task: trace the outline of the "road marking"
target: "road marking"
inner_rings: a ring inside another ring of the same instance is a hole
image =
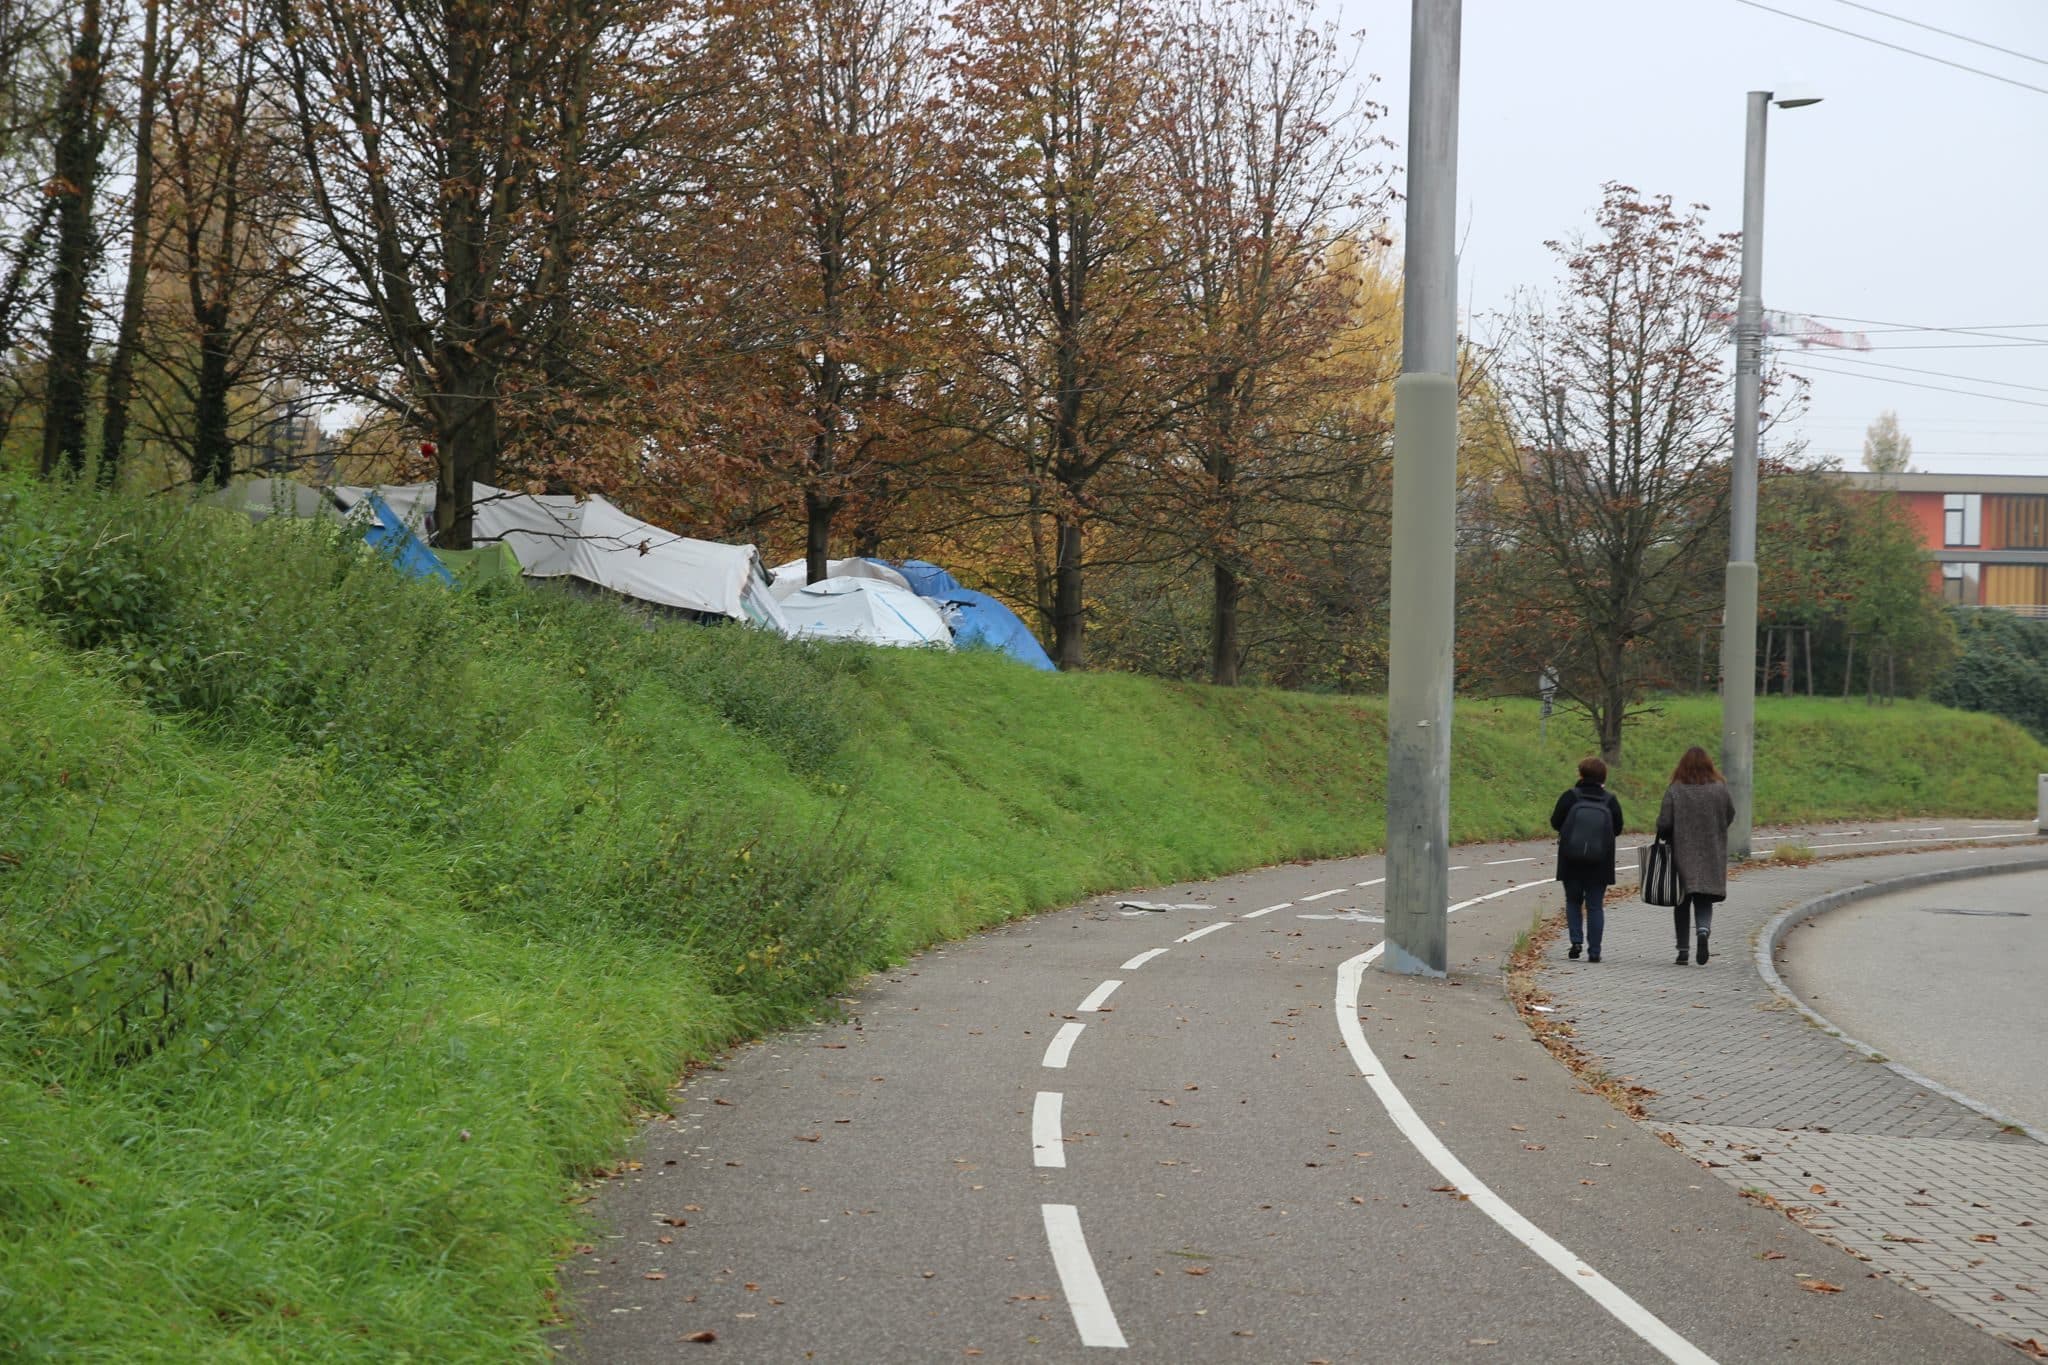
[[[1169,948],[1161,947],[1148,950],[1135,956],[1121,965],[1120,969],[1128,971],[1137,970],[1153,959],[1168,952]]]
[[[1448,867],[1447,871],[1452,872],[1465,870],[1469,870],[1468,865],[1456,865]]]
[[[1355,884],[1356,888],[1365,888],[1385,883],[1386,879],[1383,875],[1382,877],[1377,878]]]
[[[1164,903],[1136,900],[1121,900],[1116,903],[1119,908],[1123,908],[1151,912],[1182,911],[1204,911],[1216,909],[1213,904],[1197,903]]]
[[[1816,851],[1837,847],[1876,846],[1906,843],[1951,842],[1984,842],[1999,839],[2033,838],[2037,836],[2031,831],[2023,831],[2014,833],[1987,835],[1944,836],[1937,838],[1876,840],[1862,840],[1810,845]]]
[[[1306,896],[1300,898],[1301,903],[1308,903],[1317,901],[1341,894],[1348,889],[1340,887]]]
[[[1555,882],[1556,878],[1545,878],[1541,880],[1517,884],[1459,902],[1448,907],[1447,914],[1478,904],[1496,899],[1506,895]],[[1379,952],[1377,947],[1374,952]]]
[[[1062,1069],[1066,1067],[1072,1047],[1085,1027],[1082,1023],[1070,1021],[1062,1024],[1045,1052],[1042,1064],[1046,1068]]]
[[[1443,1177],[1483,1213],[1585,1293],[1667,1359],[1680,1365],[1715,1365],[1709,1357],[1501,1199],[1442,1143],[1385,1073],[1360,1024],[1358,998],[1364,968],[1384,951],[1384,942],[1340,965],[1335,1001],[1340,1031],[1352,1058],[1397,1128]]]
[[[1091,1012],[1098,1011],[1111,994],[1122,984],[1120,980],[1106,980],[1085,998],[1079,1006],[1077,1012]]]
[[[1075,1205],[1047,1204],[1041,1206],[1045,1229],[1055,1266],[1082,1344],[1096,1347],[1123,1348],[1127,1346],[1087,1248]]]
[[[1485,863],[1484,866],[1497,866],[1538,861],[1536,857],[1525,857],[1494,860]]]
[[[1318,921],[1338,921],[1360,923],[1384,923],[1384,917],[1366,913],[1356,909],[1349,909],[1331,913],[1298,915],[1300,919]]]
[[[1242,919],[1254,919],[1279,910],[1291,907],[1292,902],[1284,902],[1244,914]]]
[[[1044,1168],[1064,1168],[1066,1164],[1061,1117],[1063,1098],[1062,1092],[1037,1092],[1032,1117],[1032,1131],[1034,1166]]]
[[[1234,922],[1226,920],[1208,925],[1193,931],[1175,940],[1176,943],[1187,943],[1200,938],[1207,934],[1229,927]]]

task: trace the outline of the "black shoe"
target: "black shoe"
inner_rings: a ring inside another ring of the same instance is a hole
[[[1601,960],[1601,955],[1597,952],[1589,953],[1586,960],[1590,963],[1599,963]]]
[[[1569,959],[1576,960],[1580,958],[1582,951],[1582,944],[1578,943],[1572,943],[1569,947],[1567,955]]]
[[[1675,965],[1687,965],[1689,960],[1687,950],[1682,946],[1677,949],[1675,961]]]
[[[1696,960],[1699,965],[1704,965],[1709,961],[1708,940],[1708,935],[1702,934],[1697,937],[1696,950]]]

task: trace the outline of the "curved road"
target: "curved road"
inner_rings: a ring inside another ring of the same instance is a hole
[[[2008,1349],[1859,1268],[1772,1212],[1744,1202],[1579,1084],[1531,1040],[1499,988],[1515,935],[1556,901],[1548,844],[1459,849],[1449,981],[1382,976],[1363,961],[1380,939],[1378,858],[1287,867],[1142,893],[1160,912],[1099,899],[935,950],[868,983],[842,1022],[747,1047],[681,1086],[635,1162],[600,1191],[596,1223],[610,1227],[561,1270],[576,1322],[556,1343],[569,1358],[602,1363],[692,1359],[712,1345],[732,1360],[1072,1361],[1116,1353],[1149,1361],[1431,1361],[1489,1355],[1524,1361],[2005,1360]],[[1871,827],[1843,844],[1955,837]],[[1808,1279],[1841,1285],[1827,1296],[1802,1291]]]
[[[1929,887],[1855,903],[1808,921],[1785,940],[1786,978],[1789,988],[1842,1031],[1925,1075],[2042,1132],[2048,1127],[2048,989],[2048,875],[1992,877]]]

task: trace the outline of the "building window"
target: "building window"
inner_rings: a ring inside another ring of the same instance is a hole
[[[1964,546],[1977,546],[1981,544],[1982,494],[1949,494],[1944,496],[1944,545],[1949,547]]]
[[[1953,563],[1943,563],[1942,568],[1943,599],[1954,604],[1972,606],[1980,605],[1980,566],[1975,564]]]

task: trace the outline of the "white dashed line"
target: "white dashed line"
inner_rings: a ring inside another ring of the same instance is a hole
[[[1062,1024],[1045,1052],[1042,1064],[1046,1068],[1061,1069],[1066,1067],[1073,1044],[1079,1037],[1085,1026],[1079,1022],[1070,1021]]]
[[[1397,1086],[1386,1076],[1360,1025],[1358,997],[1364,968],[1384,951],[1384,942],[1340,965],[1335,1001],[1340,1031],[1356,1065],[1403,1136],[1473,1205],[1595,1301],[1667,1359],[1680,1365],[1713,1365],[1712,1359],[1510,1206],[1457,1158],[1418,1115]]]
[[[1120,970],[1133,971],[1142,967],[1148,962],[1168,952],[1169,948],[1161,947],[1148,950],[1136,955],[1121,965]]]
[[[1469,865],[1455,865],[1449,867],[1446,871],[1453,872],[1469,870]]]
[[[1106,980],[1087,996],[1079,1006],[1076,1012],[1097,1012],[1107,1000],[1122,983],[1118,980]]]
[[[1127,1346],[1086,1245],[1076,1206],[1064,1204],[1041,1205],[1045,1229],[1059,1279],[1083,1345],[1095,1347],[1122,1348]]]
[[[1354,884],[1356,888],[1365,888],[1382,884],[1386,881],[1386,877],[1383,876]]]
[[[1306,896],[1300,898],[1301,903],[1308,903],[1317,901],[1341,894],[1348,889],[1340,887]]]
[[[1525,857],[1494,860],[1485,863],[1484,866],[1497,866],[1533,862],[1537,861],[1537,857]]]
[[[1254,919],[1282,909],[1290,908],[1293,902],[1284,902],[1246,913],[1240,918],[1247,919]]]
[[[1810,845],[1816,851],[1839,847],[1864,847],[1911,843],[1948,842],[1983,842],[2000,839],[2034,838],[2035,834],[2029,830],[2014,833],[1987,835],[1942,836],[1938,838],[1930,838],[1851,841]]]
[[[1032,1117],[1032,1133],[1034,1165],[1041,1168],[1064,1168],[1066,1164],[1061,1116],[1063,1097],[1061,1092],[1037,1092]]]
[[[1204,936],[1230,926],[1234,922],[1226,920],[1201,927],[1175,940],[1176,943],[1186,943],[1191,942]]]

